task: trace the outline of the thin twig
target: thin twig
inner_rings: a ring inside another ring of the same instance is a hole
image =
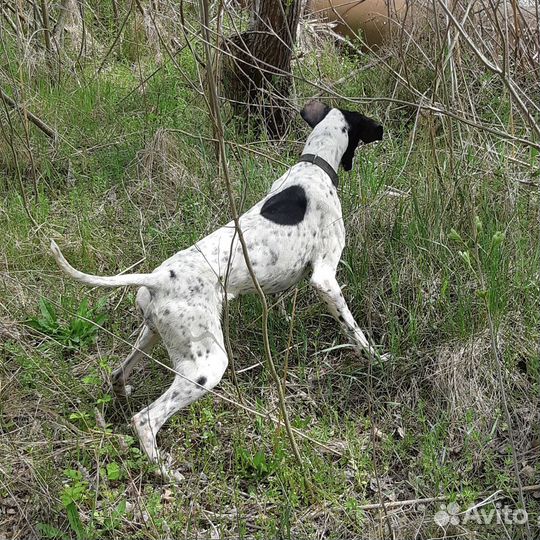
[[[262,328],[265,356],[269,368],[277,388],[281,415],[288,435],[293,453],[303,471],[304,464],[300,454],[286,408],[284,390],[272,358],[268,329],[268,316],[269,312],[265,295],[256,277],[249,257],[249,253],[240,224],[228,171],[226,156],[226,147],[224,141],[223,127],[221,121],[219,102],[215,81],[215,73],[211,73],[207,79],[209,92],[210,112],[215,113],[210,120],[214,123],[215,133],[217,134],[223,174],[235,226],[242,249],[245,262],[262,305],[263,313],[263,321]],[[205,50],[207,66],[213,66],[208,26],[208,9],[209,11],[208,0],[200,0],[202,23],[205,36]]]
[[[0,88],[0,98],[4,101],[6,105],[15,110],[22,110],[24,115],[37,127],[50,138],[55,142],[58,138],[58,134],[42,120],[34,114],[29,111],[24,105],[18,103],[14,100]]]
[[[453,14],[448,8],[442,0],[437,1],[442,7],[454,25],[465,41],[484,66],[494,73],[497,74],[510,93],[527,122],[538,138],[540,138],[540,128],[533,115],[529,110],[527,106],[519,94],[518,90],[504,69],[492,62],[483,54],[463,27],[456,19]]]
[[[404,506],[410,506],[434,502],[445,501],[449,499],[452,495],[446,495],[434,497],[409,499],[400,501],[392,501],[384,503],[384,506],[389,509],[392,508],[396,508]],[[383,505],[380,503],[372,503],[374,504],[359,505],[358,509],[366,511],[382,509]],[[524,492],[534,492],[540,490],[540,484],[525,486],[522,488]],[[512,488],[505,491],[509,493],[515,493],[518,488]],[[497,490],[492,496],[504,492],[501,490]],[[488,495],[488,492],[483,492],[480,496]]]
[[[38,228],[38,224],[32,214],[30,210],[24,185],[22,181],[22,176],[19,164],[18,155],[13,143],[13,136],[8,137],[4,130],[4,124],[0,122],[0,129],[10,148],[13,158],[21,195],[23,207],[28,217],[34,226],[34,227]],[[12,135],[15,132],[9,115],[6,110],[7,121]],[[7,110],[7,104],[5,100],[3,100],[4,106]]]
[[[95,76],[99,75],[105,64],[110,54],[111,54],[120,38],[132,12],[133,6],[133,0],[129,3],[129,8],[120,27],[117,32],[115,37],[112,43],[103,58],[97,70],[96,71]]]

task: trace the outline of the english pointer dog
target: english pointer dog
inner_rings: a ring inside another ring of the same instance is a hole
[[[132,424],[149,459],[159,464],[162,474],[175,478],[181,478],[159,454],[155,437],[162,426],[173,414],[197,400],[220,382],[228,363],[221,326],[222,307],[226,293],[229,299],[255,290],[234,225],[232,221],[190,247],[177,252],[149,274],[127,274],[108,277],[85,274],[72,267],[65,259],[55,242],[51,240],[51,249],[60,268],[73,278],[88,285],[108,287],[139,286],[136,300],[144,318],[144,324],[131,353],[112,374],[114,391],[120,395],[128,395],[127,380],[137,362],[162,338],[176,374],[170,388],[150,405],[133,416]],[[302,109],[301,116],[312,128],[299,161],[274,182],[266,197],[241,216],[239,221],[247,246],[251,263],[258,282],[266,294],[283,291],[298,283],[306,272],[311,272],[310,282],[359,352],[364,351],[371,357],[377,355],[350,312],[335,276],[345,241],[345,231],[337,189],[339,164],[347,171],[351,170],[355,151],[360,142],[367,143],[382,139],[383,127],[360,113],[331,107],[313,100]]]

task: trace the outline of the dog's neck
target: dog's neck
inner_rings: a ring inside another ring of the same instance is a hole
[[[314,154],[325,160],[337,172],[343,155],[347,149],[348,145],[348,132],[346,122],[343,116],[339,110],[334,109],[318,124],[315,127],[309,136],[303,150],[303,154]]]

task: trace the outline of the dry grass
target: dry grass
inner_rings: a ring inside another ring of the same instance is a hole
[[[493,364],[494,360],[490,344],[490,336],[486,333],[474,336],[465,344],[446,345],[437,350],[433,371],[429,376],[436,396],[446,405],[450,429],[450,439],[458,448],[462,448],[464,441],[473,433],[483,440],[496,439],[490,443],[492,450],[494,445],[503,451],[508,443],[506,435],[508,430],[501,406],[502,401],[501,390]],[[540,407],[536,396],[529,394],[531,380],[518,360],[517,364],[504,365],[504,389],[511,397],[511,414],[513,423],[510,427],[516,434],[516,450],[523,461],[534,462],[538,459],[538,450],[535,446],[536,427],[540,418]],[[519,326],[514,323],[501,329],[498,335],[498,343],[501,351],[518,348],[528,342],[527,337],[519,332]],[[517,352],[526,356],[531,355],[531,350]],[[481,452],[476,457],[481,463],[482,459]],[[464,417],[468,419],[467,424],[463,424]]]

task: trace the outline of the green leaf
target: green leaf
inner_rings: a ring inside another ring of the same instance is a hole
[[[42,523],[38,523],[36,527],[39,533],[42,538],[69,540],[68,536],[60,530],[53,526],[49,524],[40,522]]]
[[[113,481],[118,480],[122,477],[122,472],[120,467],[118,463],[114,462],[108,464],[106,468],[107,478]]]
[[[106,322],[108,317],[107,314],[103,313],[94,318],[94,322],[98,325],[101,326]],[[97,328],[95,326],[91,327],[97,332]]]
[[[126,499],[123,499],[118,505],[115,511],[115,514],[119,517],[123,516],[126,512],[127,507],[127,503]]]
[[[99,311],[106,305],[108,300],[107,297],[103,297],[99,298],[94,309],[94,311]]]
[[[264,473],[268,472],[268,469],[266,461],[266,457],[263,451],[262,450],[258,450],[253,459],[253,463],[254,467],[257,471],[261,473]]]
[[[43,298],[40,298],[39,304],[41,313],[43,317],[43,319],[51,323],[57,323],[58,319],[57,315],[52,304]]]
[[[86,538],[85,531],[84,527],[80,519],[79,513],[77,508],[74,503],[71,503],[66,506],[68,520],[72,529],[76,534],[78,540],[82,540]]]
[[[464,261],[471,270],[473,270],[471,259],[470,255],[468,251],[459,251],[458,253],[459,255]]]
[[[69,419],[74,421],[77,420],[86,420],[90,418],[90,414],[86,412],[74,412],[69,415]]]
[[[483,229],[483,225],[481,220],[479,216],[475,216],[475,225],[478,233],[481,233]]]
[[[79,307],[77,311],[77,314],[85,317],[88,313],[88,299],[86,298],[84,298],[81,302]]]
[[[85,494],[87,490],[85,483],[81,482],[75,484],[72,486],[65,486],[60,498],[62,503],[66,508],[73,503],[81,500]]]
[[[104,395],[96,400],[96,404],[106,404],[111,402],[112,400],[112,398],[110,394],[104,394]]]
[[[68,469],[64,471],[64,475],[68,478],[73,479],[71,480],[76,480],[80,481],[83,477],[81,472],[75,469]]]
[[[500,231],[496,231],[492,237],[492,243],[493,247],[496,247],[500,245],[504,242],[505,238],[505,233]]]
[[[463,243],[461,242],[463,242],[462,238],[458,232],[453,228],[451,228],[449,233],[448,236],[449,239],[455,241]]]

